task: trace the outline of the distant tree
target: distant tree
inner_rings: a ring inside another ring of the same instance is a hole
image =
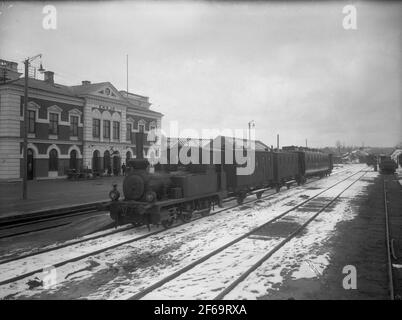
[[[341,154],[341,150],[342,144],[340,140],[337,140],[335,144],[335,145],[337,149],[339,154]]]

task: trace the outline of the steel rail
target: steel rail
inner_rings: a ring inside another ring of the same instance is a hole
[[[284,246],[288,242],[292,239],[304,229],[318,216],[327,208],[333,203],[347,190],[354,184],[362,178],[366,173],[366,172],[357,179],[350,184],[344,189],[335,197],[321,208],[320,210],[311,217],[304,223],[267,253],[265,255],[249,268],[239,277],[214,298],[214,300],[219,300],[223,299],[223,298],[243,281],[254,271],[273,255],[276,252]]]
[[[391,253],[391,242],[390,233],[389,222],[388,207],[387,192],[385,179],[383,176],[383,188],[385,219],[385,231],[387,251],[387,259],[388,267],[387,265],[388,277],[388,282],[390,298],[392,300],[396,299],[395,298],[394,292],[393,277],[393,271]]]
[[[259,226],[244,234],[238,237],[224,245],[214,250],[208,254],[200,258],[181,269],[162,279],[140,291],[134,295],[128,298],[128,300],[135,300],[140,299],[149,293],[169,282],[200,264],[231,246],[248,237],[255,232],[269,224],[270,224],[279,219],[303,205],[318,197],[318,196],[327,191],[346,180],[361,172],[363,170],[360,170],[345,178],[341,180],[310,198],[303,201],[282,213]]]
[[[0,265],[30,257],[44,253],[53,251],[85,242],[101,238],[118,233],[126,231],[137,227],[129,225],[130,226],[109,232],[94,236],[62,244],[58,246],[53,247],[32,252],[25,254],[12,258],[0,260]],[[208,215],[196,217],[186,222],[178,223],[174,225],[167,229],[162,229],[151,232],[145,235],[150,236],[155,235],[162,232],[176,228],[184,224],[199,220],[203,218],[212,216],[222,212],[236,208],[242,206],[265,199],[265,200],[270,198],[276,195],[278,193],[274,193],[263,196],[259,199],[252,199],[245,201],[241,204],[236,204],[216,211]],[[295,188],[294,189],[301,187],[319,180],[320,179],[309,181],[302,185]],[[223,202],[233,201],[237,198],[233,197],[234,198],[226,198]],[[144,239],[141,235],[141,239],[137,238],[131,239],[134,241]],[[265,188],[265,191],[272,190],[271,188]]]
[[[186,223],[180,223],[168,229],[163,229],[120,242],[116,244],[109,246],[69,259],[54,264],[53,267],[58,267],[87,258],[88,257],[110,250],[123,245],[141,240],[146,238],[181,226]],[[107,234],[103,234],[69,243],[64,244],[59,246],[46,249],[13,258],[0,261],[0,265],[12,262],[26,258],[53,251],[80,243],[104,237],[108,235],[125,231],[134,227],[132,226],[123,230],[116,230]],[[264,196],[259,199],[254,199],[219,210],[209,215],[199,217],[190,221],[191,222],[223,212],[247,204],[259,201],[275,196],[277,193]],[[0,285],[4,285],[10,283],[23,279],[42,271],[44,268],[38,268],[20,275],[1,281],[0,280]],[[297,187],[301,187],[319,180],[314,180]],[[330,189],[346,179],[346,178],[331,186]],[[323,191],[313,197],[319,196]],[[352,175],[358,174],[361,170]],[[308,199],[303,202],[304,203],[311,199]]]

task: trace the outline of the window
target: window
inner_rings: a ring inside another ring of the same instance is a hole
[[[58,119],[59,115],[55,113],[49,113],[49,134],[57,135],[58,133]]]
[[[103,120],[103,137],[106,138],[110,138],[110,120]]]
[[[78,127],[79,117],[77,116],[70,116],[70,135],[73,136],[78,136]]]
[[[49,154],[49,171],[57,171],[58,169],[58,154],[56,149],[52,149]]]
[[[93,137],[99,138],[100,136],[100,120],[98,119],[93,119]]]
[[[113,121],[113,139],[119,139],[120,137],[120,123],[116,121]]]
[[[28,110],[28,133],[35,133],[35,124],[36,112],[32,110]]]
[[[126,140],[131,141],[132,125],[131,123],[127,123],[127,127]]]
[[[139,132],[144,133],[145,131],[145,126],[146,125],[142,124],[137,125],[139,126]]]

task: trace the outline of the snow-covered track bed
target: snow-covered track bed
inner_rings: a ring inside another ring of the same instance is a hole
[[[306,200],[301,202],[270,220],[200,258],[188,265],[140,291],[127,299],[187,299],[222,299],[251,273],[301,231],[321,213],[332,204],[349,188],[366,174],[358,171],[334,184]],[[269,236],[264,234],[289,221],[295,222],[298,226],[280,236]],[[189,287],[182,284],[192,282]]]
[[[189,235],[196,238],[203,227],[221,232],[220,225],[228,223],[244,224],[244,231],[259,223],[263,216],[255,220],[248,218],[255,208],[264,208],[274,206],[270,215],[275,215],[275,204],[290,198],[297,198],[302,194],[312,193],[321,186],[339,180],[342,176],[356,171],[356,169],[348,169],[338,175],[325,179],[313,180],[307,184],[276,194],[269,194],[259,200],[248,200],[240,206],[229,203],[229,208],[219,209],[211,215],[201,219],[205,222],[201,224],[193,220],[186,224],[181,224],[167,230],[159,230],[150,232],[144,228],[137,228],[126,230],[110,235],[70,245],[47,252],[40,253],[14,261],[0,265],[1,272],[0,279],[0,297],[8,298],[26,294],[31,295],[43,292],[41,277],[46,266],[56,267],[58,278],[56,287],[49,291],[54,293],[66,283],[70,283],[71,280],[78,281],[78,278],[87,278],[101,270],[109,270],[113,266],[125,260],[138,250],[152,250],[157,246],[158,240],[185,236]],[[235,234],[227,233],[220,238],[223,242],[235,236]],[[111,291],[109,296],[113,298],[122,296]],[[33,281],[39,283],[33,290],[29,283]],[[88,297],[96,296],[97,292],[92,292]],[[78,275],[71,279],[70,274]],[[212,245],[220,245],[219,241]],[[209,250],[205,246],[201,249]],[[112,280],[110,285],[114,286]],[[27,289],[32,290],[27,293]]]

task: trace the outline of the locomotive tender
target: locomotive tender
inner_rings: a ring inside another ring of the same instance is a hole
[[[237,169],[240,165],[235,163],[209,164],[157,164],[152,170],[147,159],[138,158],[129,161],[126,176],[123,182],[123,188],[124,200],[119,200],[120,195],[115,186],[109,194],[111,199],[110,208],[110,215],[117,225],[131,223],[135,225],[142,225],[161,224],[166,228],[170,227],[177,218],[185,222],[190,220],[195,211],[203,215],[208,215],[214,205],[222,206],[222,200],[229,196],[235,196],[240,205],[248,194],[254,194],[260,199],[265,188],[275,188],[278,192],[283,185],[289,188],[291,183],[303,184],[308,177],[315,176],[322,177],[331,173],[333,166],[331,154],[325,154],[319,151],[304,148],[288,147],[281,150],[274,150],[259,142],[255,149],[255,162],[254,171],[248,175],[238,175]],[[225,147],[219,151],[224,160]]]

